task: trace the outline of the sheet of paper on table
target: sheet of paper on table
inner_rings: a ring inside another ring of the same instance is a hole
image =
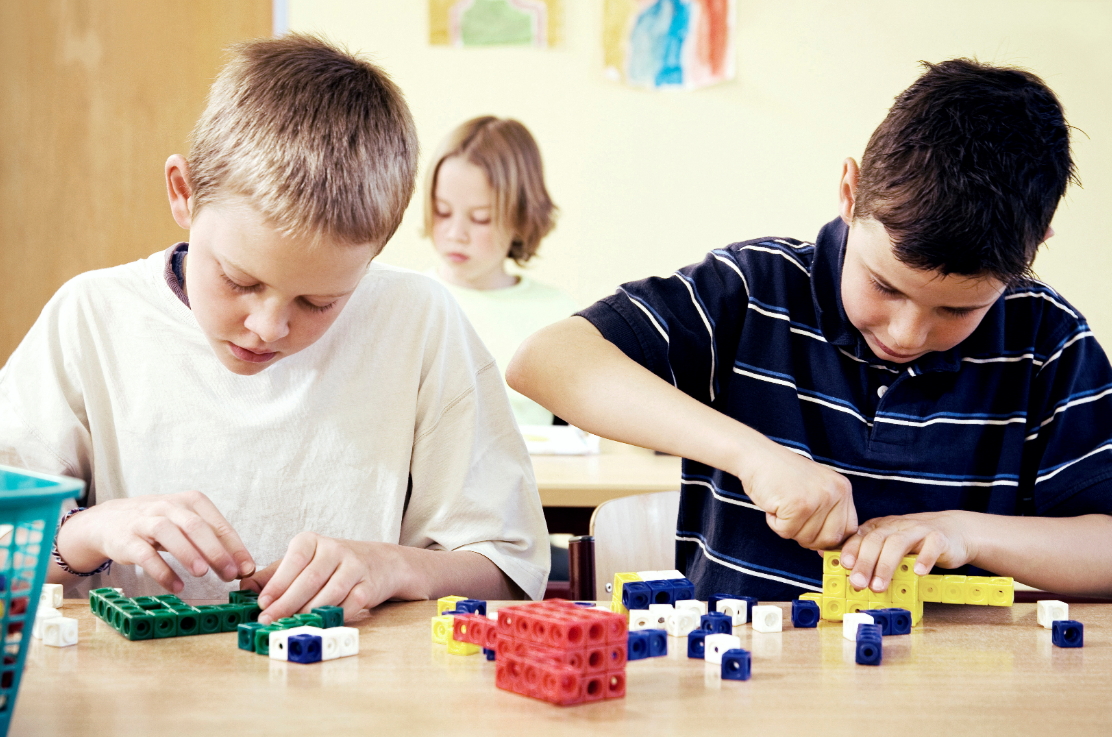
[[[573,426],[561,425],[521,425],[520,429],[525,440],[528,452],[532,455],[585,455],[598,454],[600,438]]]

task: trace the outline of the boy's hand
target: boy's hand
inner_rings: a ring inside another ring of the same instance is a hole
[[[848,580],[857,589],[869,588],[878,592],[886,590],[903,557],[911,553],[918,553],[914,571],[919,575],[926,575],[937,564],[945,568],[957,568],[971,562],[975,556],[967,526],[970,514],[959,510],[952,510],[876,518],[862,523],[856,534],[848,539],[842,547],[841,560],[844,567],[853,569]]]
[[[844,539],[858,529],[851,484],[846,477],[771,442],[755,460],[752,456],[740,475],[746,492],[758,507],[765,512],[769,527],[783,538],[796,540],[803,547],[820,550],[838,547]]]
[[[138,565],[162,587],[179,594],[185,585],[159,553],[168,552],[196,577],[203,576],[211,570],[226,582],[253,573],[256,565],[238,535],[208,497],[196,490],[176,494],[144,496],[103,502],[73,516],[60,528],[58,543],[60,555],[72,569],[80,571],[94,570],[108,558],[117,563]]]
[[[244,587],[261,591],[257,602],[263,610],[258,620],[266,624],[318,606],[343,606],[345,620],[363,609],[375,606],[389,598],[398,587],[396,579],[400,561],[391,562],[389,549],[397,547],[382,543],[361,542],[330,538],[311,532],[303,532],[294,537],[282,559],[242,581]],[[375,566],[368,565],[370,560],[375,560]]]

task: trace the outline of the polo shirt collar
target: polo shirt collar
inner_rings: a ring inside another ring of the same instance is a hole
[[[840,218],[836,218],[821,228],[815,243],[815,253],[811,270],[812,298],[820,330],[828,343],[843,348],[856,358],[897,368],[906,366],[881,359],[874,354],[861,334],[848,319],[844,309],[841,292],[841,278],[849,227]],[[911,366],[917,374],[932,372],[955,372],[961,367],[962,343],[947,351],[929,353],[913,362]]]

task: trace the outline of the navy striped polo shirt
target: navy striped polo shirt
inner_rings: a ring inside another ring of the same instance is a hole
[[[682,268],[671,276],[632,282],[580,313],[632,359],[691,396],[757,430],[778,443],[850,478],[859,521],[881,516],[954,509],[1008,515],[1068,516],[1112,512],[1112,368],[1082,315],[1051,288],[1032,279],[1008,287],[967,340],[947,352],[932,352],[904,365],[878,359],[844,313],[840,293],[841,268],[848,228],[840,219],[825,225],[814,244],[786,238],[761,238],[712,251],[701,263]],[[772,531],[735,476],[684,458],[677,536],[677,566],[695,582],[700,599],[719,592],[783,601],[821,588],[821,557]]]

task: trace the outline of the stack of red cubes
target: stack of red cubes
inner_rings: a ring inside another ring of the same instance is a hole
[[[626,618],[618,614],[580,606],[561,600],[548,600],[540,602],[501,608],[495,621],[480,615],[455,615],[453,638],[496,651],[496,685],[500,688],[560,705],[568,705],[624,696],[628,630]]]

